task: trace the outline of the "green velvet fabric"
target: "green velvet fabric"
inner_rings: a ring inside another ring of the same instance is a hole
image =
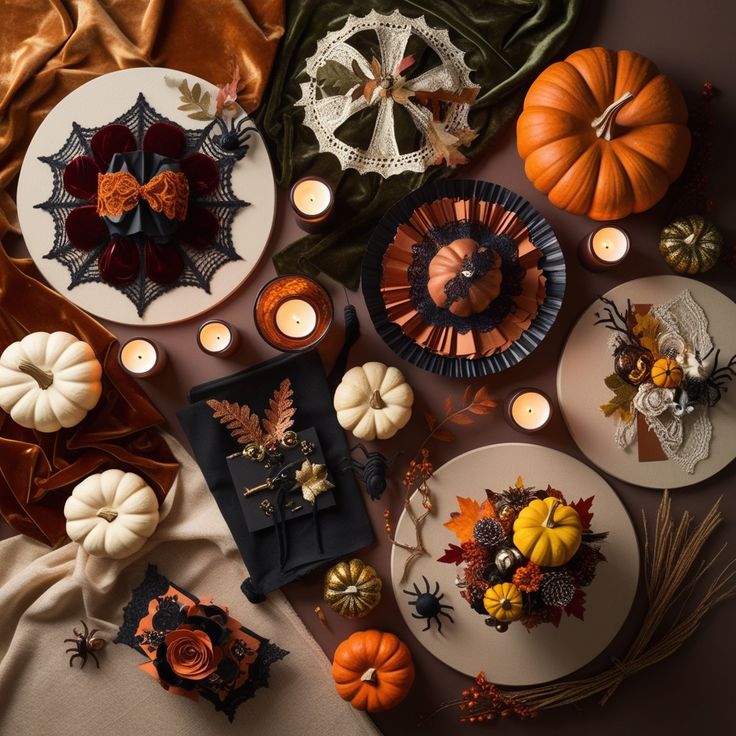
[[[360,174],[353,170],[343,171],[333,154],[319,153],[314,133],[302,124],[303,108],[293,105],[301,97],[299,83],[307,80],[304,61],[316,51],[316,44],[326,33],[342,28],[348,15],[364,16],[371,7],[384,14],[398,9],[407,16],[424,16],[430,26],[448,28],[453,42],[466,53],[466,62],[473,71],[470,78],[482,88],[470,116],[470,125],[480,133],[465,153],[470,159],[485,147],[520,108],[526,82],[552,59],[570,34],[583,0],[450,0],[419,2],[392,0],[305,0],[287,3],[287,27],[274,66],[269,85],[256,118],[271,150],[279,186],[287,186],[306,174],[322,176],[332,184],[336,193],[335,212],[326,233],[302,238],[275,255],[274,261],[279,272],[298,272],[315,275],[321,271],[354,290],[359,284],[361,258],[371,231],[384,212],[407,193],[433,178],[452,175],[457,170],[435,165],[422,174],[408,172],[385,179],[376,173]],[[370,137],[375,110],[369,109],[343,123],[337,135],[348,143],[365,147]],[[376,34],[362,33],[354,43],[369,59],[372,52],[378,57]],[[420,52],[410,76],[438,62],[431,52],[409,47],[406,53]],[[400,151],[409,150],[418,142],[413,124],[403,126],[399,142]],[[397,113],[397,129],[402,127]]]

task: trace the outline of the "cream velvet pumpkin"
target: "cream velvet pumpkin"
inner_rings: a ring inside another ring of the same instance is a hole
[[[155,493],[139,475],[117,469],[111,469],[88,477],[77,485],[65,504],[66,530],[69,537],[79,543],[91,556],[118,559],[126,558],[139,550],[156,529],[159,519],[159,505]]]
[[[98,402],[102,391],[101,379],[102,368],[89,344],[68,333],[60,332],[35,332],[8,346],[0,357],[0,405],[19,426],[48,433],[76,426]]]
[[[370,362],[361,366],[357,366],[347,371],[336,390],[333,403],[340,425],[360,440],[387,439],[391,437],[409,421],[414,397],[413,392],[399,369],[376,362]]]

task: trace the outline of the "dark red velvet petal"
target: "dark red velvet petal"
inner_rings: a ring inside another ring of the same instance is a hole
[[[92,137],[90,144],[92,150],[97,161],[104,170],[106,170],[114,154],[137,150],[137,143],[133,134],[127,126],[120,124],[111,124],[103,127]]]
[[[182,172],[186,175],[189,182],[190,193],[197,195],[204,195],[213,192],[217,187],[219,183],[219,171],[213,159],[206,155],[201,153],[194,153],[180,160],[180,167]]]
[[[97,214],[96,205],[86,205],[75,208],[68,214],[65,223],[66,234],[72,245],[81,250],[87,251],[97,247],[109,237],[109,232],[104,222]]]
[[[159,122],[152,125],[145,133],[142,146],[144,151],[152,152],[170,158],[179,158],[183,153],[186,143],[186,138],[183,130],[179,127],[173,124],[165,122]]]
[[[138,274],[140,264],[139,251],[137,245],[128,239],[119,238],[112,241],[102,252],[98,261],[99,272],[104,281],[114,285],[124,285],[134,280]]]
[[[73,196],[85,200],[90,200],[96,197],[97,193],[98,179],[98,175],[101,171],[95,160],[88,156],[78,156],[68,163],[63,172],[63,183],[67,192]]]
[[[190,205],[186,219],[181,225],[178,232],[178,239],[185,246],[199,250],[211,248],[219,230],[219,222],[216,216],[209,210],[203,207],[195,205]]]
[[[172,244],[148,242],[145,250],[146,256],[146,274],[154,282],[164,285],[173,283],[178,279],[184,268],[184,263],[177,249]]]

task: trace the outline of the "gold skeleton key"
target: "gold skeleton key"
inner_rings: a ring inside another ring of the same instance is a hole
[[[250,496],[258,492],[265,490],[269,490],[273,488],[273,481],[269,478],[263,483],[259,485],[252,488],[245,488],[243,495],[246,497]]]

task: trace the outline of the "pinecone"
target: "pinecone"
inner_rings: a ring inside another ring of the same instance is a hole
[[[531,489],[511,487],[502,493],[504,501],[516,511],[519,511],[529,504],[530,501],[534,498],[534,494]]]
[[[492,548],[501,544],[505,538],[506,534],[502,524],[496,518],[482,518],[475,524],[473,533],[475,541],[484,546]]]
[[[542,600],[547,606],[563,607],[569,604],[573,599],[576,588],[573,577],[569,573],[562,571],[544,573],[539,587],[539,591]]]
[[[597,565],[599,560],[597,551],[592,547],[583,543],[575,554],[568,563],[567,567],[576,584],[581,587],[585,587],[591,584],[595,577]]]

